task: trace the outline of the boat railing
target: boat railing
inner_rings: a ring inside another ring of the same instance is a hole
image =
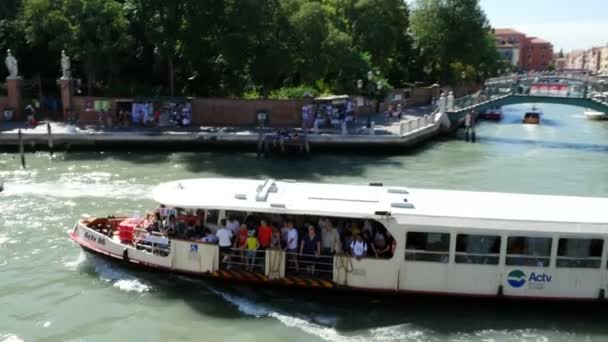
[[[239,270],[251,272],[264,272],[265,266],[265,250],[260,249],[252,250],[237,248],[231,248],[229,251],[224,253],[220,252],[220,268],[228,270]]]
[[[424,250],[410,249],[406,249],[405,258],[408,261],[417,261],[434,262],[449,263],[449,251],[434,251]]]
[[[166,237],[163,233],[153,231],[149,233],[146,229],[138,228],[134,228],[133,244],[137,249],[141,250],[145,250],[153,254],[158,255],[167,256],[170,251],[170,239]]]
[[[291,252],[286,252],[286,275],[297,275],[312,276],[316,278],[326,278],[331,279],[333,275],[334,258],[333,255],[321,255]]]

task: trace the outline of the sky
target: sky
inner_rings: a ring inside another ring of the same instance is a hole
[[[605,46],[608,42],[608,0],[480,0],[480,4],[486,13],[491,25],[495,28],[513,28],[529,36],[536,36],[553,43],[555,52],[562,49],[566,52],[576,49],[585,49],[595,46]],[[413,0],[405,0],[409,3],[416,2]]]
[[[594,46],[605,46],[608,42],[608,0],[496,0],[480,0],[481,5],[486,13],[491,25],[495,28],[513,28],[529,36],[537,36],[553,43],[555,52],[562,49],[566,52],[575,49],[585,49]]]

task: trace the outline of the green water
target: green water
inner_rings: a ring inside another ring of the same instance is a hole
[[[68,240],[66,233],[81,214],[102,215],[146,210],[155,204],[149,199],[149,190],[159,182],[181,178],[215,176],[264,178],[271,177],[342,183],[365,183],[375,181],[404,186],[608,197],[608,122],[587,122],[578,108],[546,105],[542,126],[525,126],[520,123],[523,107],[509,107],[502,123],[482,123],[477,128],[478,144],[471,144],[454,139],[428,143],[402,156],[315,155],[310,159],[257,160],[254,154],[185,153],[163,154],[119,153],[68,153],[49,158],[48,152],[27,155],[28,169],[20,170],[17,155],[0,154],[0,178],[4,179],[6,189],[0,196],[0,341],[78,341],[166,341],[170,340],[241,341],[349,341],[470,341],[604,341],[608,339],[608,326],[601,320],[606,314],[592,314],[596,307],[573,312],[568,308],[542,309],[544,305],[524,304],[509,308],[496,308],[482,303],[452,304],[413,304],[354,297],[343,302],[319,298],[297,291],[280,294],[268,289],[221,285],[132,271],[84,254]]]

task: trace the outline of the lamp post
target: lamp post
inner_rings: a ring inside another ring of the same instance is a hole
[[[381,81],[377,81],[376,85],[377,95],[376,100],[377,98],[376,107],[376,112],[377,114],[380,110],[380,103],[382,92],[383,85],[382,85]]]

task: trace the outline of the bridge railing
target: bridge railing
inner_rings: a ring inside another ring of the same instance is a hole
[[[474,94],[458,98],[454,100],[454,104],[452,108],[448,108],[448,111],[459,111],[464,109],[473,107],[479,104],[494,100],[511,94],[510,90],[505,92],[489,88],[491,89],[485,89]]]

